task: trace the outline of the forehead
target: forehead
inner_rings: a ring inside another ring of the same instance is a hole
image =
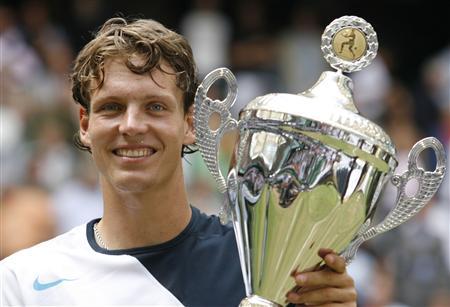
[[[132,71],[126,66],[126,59],[119,57],[112,57],[105,60],[103,68],[103,81],[99,86],[95,86],[91,94],[91,99],[95,96],[103,95],[105,92],[109,94],[114,93],[128,95],[136,95],[144,93],[165,94],[173,95],[177,100],[183,96],[183,92],[177,85],[177,80],[175,72],[171,66],[164,61],[160,63],[160,69],[156,68],[149,72],[139,74]],[[131,60],[133,64],[139,66],[145,63],[139,58],[135,58]]]

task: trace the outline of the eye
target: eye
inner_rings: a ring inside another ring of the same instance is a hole
[[[123,106],[121,104],[117,103],[104,103],[99,109],[100,111],[113,112],[121,111],[123,108]]]
[[[151,111],[160,112],[166,109],[164,107],[162,104],[158,103],[153,103],[149,105],[148,108]]]

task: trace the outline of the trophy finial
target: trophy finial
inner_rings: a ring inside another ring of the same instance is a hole
[[[370,24],[363,19],[355,16],[344,16],[335,20],[327,26],[322,36],[322,44],[321,48],[324,54],[325,60],[335,69],[346,72],[352,72],[360,70],[370,64],[375,57],[378,49],[378,43],[376,33]]]

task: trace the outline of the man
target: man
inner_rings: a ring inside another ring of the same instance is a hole
[[[192,103],[197,84],[194,63],[190,46],[184,38],[152,20],[138,20],[129,23],[121,18],[113,18],[106,22],[92,41],[87,44],[77,57],[72,77],[74,98],[81,106],[79,117],[80,129],[77,144],[90,151],[99,171],[104,203],[104,216],[54,239],[18,253],[0,263],[3,277],[2,303],[22,305],[122,304],[207,306],[237,306],[245,293],[232,226],[222,226],[216,217],[208,217],[189,205],[184,187],[181,155],[194,143]],[[287,299],[293,303],[333,303],[344,306],[354,306],[356,296],[352,279],[346,273],[343,258],[323,249],[321,255],[328,267],[322,271],[300,274],[295,277],[301,291],[289,293]]]

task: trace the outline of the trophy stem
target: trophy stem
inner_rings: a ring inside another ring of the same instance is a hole
[[[239,307],[281,307],[281,305],[261,297],[257,295],[252,295],[248,297],[247,297],[241,301]]]

